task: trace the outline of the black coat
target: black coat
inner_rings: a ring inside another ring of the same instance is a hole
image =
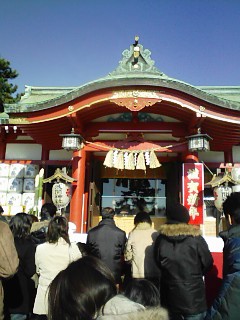
[[[87,244],[89,247],[90,253],[99,258],[109,267],[113,274],[117,283],[119,283],[121,276],[123,268],[123,257],[124,249],[126,241],[126,233],[122,230],[116,227],[115,223],[113,219],[103,219],[99,224],[88,232],[87,240]]]
[[[209,310],[206,317],[206,320],[236,320],[240,319],[239,311],[240,299],[240,225],[233,225],[226,231],[224,231],[219,234],[224,241],[223,258],[223,280],[221,289],[217,297],[214,301],[213,306]]]
[[[239,320],[240,318],[239,310],[240,302],[240,272],[235,272],[228,275],[224,277],[221,289],[217,297],[214,301],[213,305],[208,311],[205,320]]]
[[[227,231],[223,231],[219,234],[221,238],[222,238],[224,242],[223,255],[223,277],[231,273],[238,272],[240,271],[240,225],[232,225]]]
[[[19,266],[18,271],[13,277],[9,279],[4,282],[4,302],[8,313],[12,313],[14,314],[18,313],[27,314],[32,311],[34,301],[36,292],[34,281],[30,278],[36,273],[35,258],[35,254],[36,246],[33,242],[31,238],[21,239],[15,238],[15,244],[19,259]]]
[[[192,225],[182,224],[166,224],[161,226],[160,230],[160,234],[157,239],[155,245],[155,259],[161,271],[161,301],[162,305],[168,308],[170,312],[186,315],[191,315],[201,313],[207,310],[204,281],[202,276],[213,266],[213,259],[207,244],[202,236],[198,227]]]

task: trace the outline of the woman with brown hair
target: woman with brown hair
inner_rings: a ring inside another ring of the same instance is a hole
[[[34,314],[41,315],[40,319],[41,318],[46,318],[47,312],[47,293],[48,287],[52,281],[60,271],[64,270],[71,262],[78,259],[82,256],[76,244],[70,242],[68,234],[68,222],[66,218],[61,216],[55,216],[50,222],[48,227],[47,236],[47,242],[37,246],[35,258],[36,270],[39,275],[39,284],[37,289],[37,293],[35,301],[33,310]]]

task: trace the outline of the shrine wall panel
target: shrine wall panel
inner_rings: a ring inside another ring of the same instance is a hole
[[[28,144],[20,143],[16,144],[14,143],[10,143],[12,144],[7,144],[6,151],[5,159],[8,160],[41,160],[42,146],[39,144]]]
[[[63,150],[63,149],[61,150],[50,150],[49,156],[49,160],[68,160],[70,161],[72,157],[72,151]]]
[[[233,162],[236,163],[236,162],[240,163],[240,146],[234,146],[233,149]]]
[[[213,151],[209,151],[207,152],[198,152],[199,161],[210,162],[208,163],[215,162],[220,162],[220,163],[224,162],[224,152]]]

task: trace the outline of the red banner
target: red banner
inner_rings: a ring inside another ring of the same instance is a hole
[[[203,224],[203,203],[204,181],[204,169],[202,163],[184,163],[183,166],[182,188],[183,200],[183,205],[189,210],[190,218],[190,224]]]

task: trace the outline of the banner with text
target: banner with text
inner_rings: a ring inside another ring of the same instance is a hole
[[[189,210],[190,218],[190,224],[203,224],[203,211],[204,213],[203,204],[204,180],[204,169],[202,163],[184,163],[183,166],[182,188],[183,200],[183,205]]]

